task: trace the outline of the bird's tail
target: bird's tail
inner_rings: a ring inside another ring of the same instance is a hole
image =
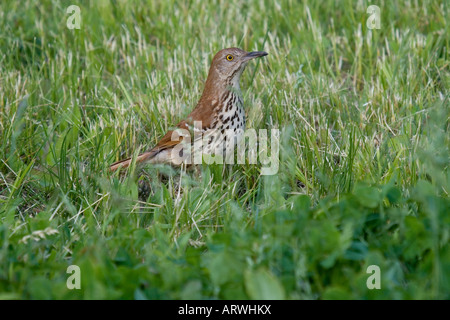
[[[171,163],[172,159],[171,152],[174,146],[175,146],[183,141],[183,137],[180,137],[179,140],[172,140],[172,135],[173,131],[168,131],[167,133],[154,148],[140,155],[136,159],[136,163],[148,162],[149,163]],[[128,158],[114,163],[110,166],[110,171],[116,171],[117,169],[129,167],[132,162],[132,158]]]
[[[120,169],[124,169],[130,166],[132,162],[132,158],[128,158],[114,163],[110,166],[110,171],[115,171],[120,168]],[[145,161],[147,161],[154,157],[155,153],[154,151],[151,151],[143,153],[136,158],[136,163],[141,163]]]

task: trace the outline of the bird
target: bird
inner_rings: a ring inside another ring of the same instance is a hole
[[[233,47],[220,50],[213,58],[211,64],[202,94],[196,106],[188,116],[177,124],[175,131],[187,130],[188,132],[199,131],[206,136],[200,150],[203,154],[211,154],[216,150],[216,146],[221,142],[218,136],[226,131],[236,142],[242,138],[245,127],[245,112],[243,106],[243,99],[240,84],[241,75],[250,60],[269,55],[264,51],[256,51],[248,52],[239,48]],[[183,141],[188,142],[186,135],[180,134],[178,139],[174,139],[174,130],[169,130],[153,148],[137,156],[136,163],[141,164],[149,163],[154,164],[163,163],[179,165],[180,161],[177,156],[183,157],[183,152],[173,152]],[[109,168],[112,172],[129,167],[134,159],[128,158],[111,164]],[[237,144],[230,144],[229,139],[224,147],[224,152],[230,152]]]

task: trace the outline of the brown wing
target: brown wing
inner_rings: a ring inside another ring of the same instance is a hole
[[[212,100],[201,98],[196,107],[189,115],[186,120],[181,121],[176,126],[180,128],[189,130],[193,125],[194,121],[201,121],[202,129],[205,130],[209,128],[213,125],[214,117],[214,112],[218,104],[216,100],[210,101]],[[136,159],[136,163],[149,162],[165,150],[170,149],[183,141],[183,137],[180,137],[179,140],[172,140],[172,136],[173,130],[167,132],[154,148],[140,155]],[[132,159],[128,158],[114,163],[110,166],[110,170],[114,171],[120,168],[127,168],[132,163]]]
[[[186,128],[186,124],[193,125],[193,121],[201,121],[203,131],[212,127],[217,109],[219,105],[218,101],[215,99],[210,99],[206,97],[202,96],[202,97],[194,110],[190,113],[186,119],[180,122],[177,126],[181,128]]]

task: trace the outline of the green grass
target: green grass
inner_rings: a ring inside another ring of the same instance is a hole
[[[450,299],[450,288],[449,113],[449,43],[448,8],[443,1],[267,1],[124,1],[0,1],[0,298],[35,299],[229,299],[249,298],[316,299]],[[188,114],[200,96],[212,56],[223,47],[268,51],[269,56],[249,65],[241,80],[249,129],[281,129],[280,169],[275,176],[260,176],[260,165],[206,166],[193,173],[161,167],[149,167],[112,176],[107,170],[110,163],[151,147],[172,126]],[[74,3],[81,7],[81,30],[68,30],[66,8]],[[379,265],[381,272],[381,290],[369,290],[366,285],[368,265]],[[81,268],[81,290],[67,290],[67,267],[74,264]],[[368,5],[381,6],[381,29],[370,30],[366,27]],[[143,178],[152,186],[148,199],[139,199],[138,185]]]

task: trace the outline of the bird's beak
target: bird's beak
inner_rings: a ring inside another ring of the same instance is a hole
[[[250,52],[243,57],[244,59],[244,61],[247,61],[256,58],[266,56],[268,55],[268,53],[263,51],[253,51],[255,52]]]

